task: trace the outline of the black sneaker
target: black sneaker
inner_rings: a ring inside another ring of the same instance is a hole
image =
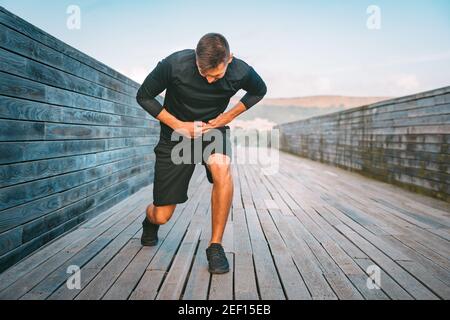
[[[215,274],[220,274],[229,272],[229,265],[223,248],[221,244],[217,243],[212,243],[206,250],[207,259],[209,263],[209,272]]]
[[[157,234],[159,227],[160,226],[152,223],[145,217],[144,221],[142,222],[143,228],[143,232],[141,238],[141,244],[144,246],[153,246],[157,245],[158,241],[158,237]]]

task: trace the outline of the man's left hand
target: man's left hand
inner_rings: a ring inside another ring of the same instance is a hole
[[[217,116],[217,117],[213,119],[208,121],[206,126],[203,127],[203,131],[204,133],[208,131],[213,128],[215,128],[222,127],[226,125],[233,120],[232,119],[227,113],[222,113]]]

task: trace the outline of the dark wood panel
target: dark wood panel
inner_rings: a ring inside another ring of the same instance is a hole
[[[0,118],[11,119],[63,123],[70,124],[85,124],[113,126],[146,127],[144,128],[153,127],[159,129],[159,125],[157,121],[153,119],[144,119],[141,117],[130,116],[127,112],[127,108],[117,108],[118,113],[107,113],[99,110],[102,108],[87,109],[83,109],[84,105],[78,105],[75,107],[66,107],[10,97],[4,96],[0,96]],[[89,108],[91,104],[85,104]]]
[[[49,47],[2,24],[0,24],[0,46],[5,49],[30,59],[32,59],[56,68],[103,86],[128,95],[134,97],[136,93],[136,87],[122,82],[91,67],[63,54],[55,49]]]
[[[4,254],[9,251],[10,251],[19,246],[22,244],[23,228],[24,227],[20,226],[0,234],[0,256]]]
[[[153,149],[159,137],[159,123],[137,104],[135,96],[139,85],[121,74],[42,31],[0,7],[0,271],[13,264],[48,242],[107,209],[152,182],[154,158]]]
[[[92,180],[68,190],[52,194],[27,203],[4,210],[0,212],[0,233],[19,225],[38,218],[65,207],[90,195],[118,182],[122,179],[126,178],[129,173],[136,169],[136,164],[133,166],[124,168],[118,171],[105,172],[109,174],[105,176],[99,176]],[[153,176],[153,164],[154,159],[152,156],[150,164],[148,164],[148,170],[147,175],[150,183]]]
[[[6,50],[0,48],[0,71],[6,72],[31,80],[62,89],[72,91],[86,95],[140,108],[136,103],[136,97],[122,94],[116,91],[111,90],[67,73],[32,60],[30,60]]]
[[[23,225],[23,243],[27,242],[39,235],[52,229],[72,219],[80,217],[85,213],[118,194],[131,188],[131,183],[135,182],[135,177],[148,171],[149,165],[144,163],[143,165],[130,169],[125,170],[121,173],[122,175],[112,184],[107,184],[103,185],[94,193],[87,193],[87,197],[77,202],[46,215]]]
[[[336,127],[339,122],[339,127],[352,126],[367,125],[374,121],[383,120],[407,118],[413,118],[421,115],[436,114],[449,114],[450,93],[446,94],[427,98],[425,104],[418,100],[413,100],[406,103],[391,105],[385,105],[377,108],[376,104],[362,107],[358,107],[319,116],[312,117],[304,120],[299,120],[305,125],[309,125],[320,124],[323,128],[328,127]],[[287,123],[282,126],[287,130],[294,128],[298,125],[298,121]]]
[[[49,159],[54,157],[73,156],[71,155],[94,153],[129,147],[135,147],[147,145],[154,145],[157,138],[146,136],[148,137],[101,139],[77,140],[49,141],[25,142],[6,142],[0,143],[0,164],[6,164],[18,162],[45,159]]]
[[[138,84],[132,80],[126,77],[113,69],[94,59],[74,48],[66,44],[52,36],[15,15],[2,7],[0,7],[0,23],[1,23],[34,39],[39,42],[51,47],[67,56],[75,59],[107,75],[109,75],[133,87],[138,88]]]
[[[149,184],[148,176],[144,174],[144,177],[137,177],[131,184],[130,188],[119,193],[110,198],[96,207],[57,227],[48,232],[41,235],[22,245],[2,256],[0,256],[0,272],[24,258],[50,241],[71,230],[81,223],[107,210],[116,204],[124,200],[132,194],[136,192],[143,187]]]
[[[7,141],[30,140],[44,140],[46,132],[45,131],[45,123],[41,122],[20,121],[14,120],[4,120],[0,119],[0,141]]]
[[[70,107],[75,107],[83,109],[119,114],[128,114],[129,116],[153,119],[148,113],[141,108],[137,108],[109,101],[54,87],[6,73],[0,71],[0,95],[3,95],[18,98],[32,100],[40,102]]]
[[[145,155],[152,155],[153,145],[131,148],[124,148],[116,150],[82,155],[77,155],[52,159],[32,161],[5,165],[0,165],[0,187],[11,186],[19,183],[23,183],[28,181],[47,178],[66,173],[89,168],[101,164],[105,164],[123,159]]]
[[[153,136],[159,132],[154,128],[149,127],[145,128],[141,128],[117,126],[80,125],[74,124],[37,122],[17,120],[4,120],[0,119],[0,141],[7,141],[50,140],[69,140],[89,139],[138,137]]]
[[[107,105],[99,104],[94,101],[83,101],[79,97],[74,105],[69,107],[51,104],[5,96],[0,96],[0,118],[10,119],[67,123],[118,126],[149,127],[159,127],[158,121],[154,119],[144,117],[137,113],[136,109],[121,105],[109,104]]]
[[[142,156],[130,158],[78,171],[68,173],[52,177],[3,188],[0,197],[0,211],[18,206],[28,202],[66,191],[80,186],[92,181],[105,177],[105,181],[102,182],[105,186],[114,183],[114,179],[119,179],[119,176],[114,172],[121,172],[125,169],[130,168],[134,171],[141,164],[152,159],[151,155]],[[78,196],[89,194],[98,191],[98,181],[93,184],[87,185],[85,191],[77,191]],[[11,222],[11,216],[14,216],[14,212],[0,212],[0,231],[2,228],[2,222],[4,218]],[[33,215],[40,214],[37,210],[34,214],[32,213],[25,215],[29,220]],[[17,216],[23,217],[23,212],[18,211]],[[49,202],[53,207],[56,203]]]

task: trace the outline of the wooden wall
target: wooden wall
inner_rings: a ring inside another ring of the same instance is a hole
[[[153,148],[157,141],[160,125],[137,104],[135,96],[139,85],[123,75],[55,38],[0,7],[0,272],[43,245],[86,220],[111,207],[153,181]]]
[[[450,159],[450,86],[430,91],[355,108],[344,111],[280,125],[274,128],[280,130],[280,148],[291,153],[361,173],[374,178],[404,187],[408,189],[438,198],[450,202],[450,173],[449,169]]]

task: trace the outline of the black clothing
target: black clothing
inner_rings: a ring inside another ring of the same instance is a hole
[[[161,60],[146,78],[137,93],[137,101],[149,114],[156,118],[163,108],[181,121],[201,121],[206,122],[215,118],[226,109],[232,96],[241,88],[248,92],[240,100],[248,110],[263,98],[267,90],[265,83],[252,67],[235,56],[229,64],[224,76],[211,84],[199,73],[196,63],[194,49],[185,49],[174,53]],[[160,121],[161,129],[159,141],[154,149],[155,155],[155,162],[153,196],[153,205],[160,206],[185,202],[188,198],[187,192],[189,183],[197,163],[205,166],[208,181],[213,184],[213,178],[205,162],[210,154],[217,153],[225,154],[232,158],[231,149],[230,130],[229,126],[212,129],[196,139],[182,139],[181,144],[187,144],[186,150],[191,150],[192,160],[188,163],[175,163],[172,153],[175,147],[179,147],[179,141],[171,139],[174,130]],[[157,96],[166,89],[163,105],[157,100]],[[200,160],[197,153],[194,149],[200,139],[201,149]],[[180,133],[175,133],[175,137],[181,137]]]
[[[230,128],[226,126],[212,129],[200,137],[193,139],[184,138],[181,142],[161,137],[154,149],[155,155],[154,184],[153,189],[153,205],[158,206],[181,203],[188,201],[188,186],[197,164],[202,164],[205,168],[208,181],[213,184],[213,178],[211,173],[206,164],[209,155],[216,153],[225,154],[232,160],[232,150]],[[179,154],[190,159],[184,163],[174,163],[173,159],[172,150]],[[177,152],[182,149],[184,152]],[[173,150],[176,145],[177,150]],[[181,135],[175,134],[179,137]]]
[[[215,118],[227,108],[230,98],[240,89],[247,91],[241,100],[247,109],[251,107],[261,100],[266,93],[267,89],[264,82],[254,69],[241,59],[234,57],[227,67],[224,77],[210,84],[199,72],[196,64],[195,49],[185,49],[171,54],[159,62],[146,78],[137,93],[137,101],[149,114],[156,118],[163,108],[181,121],[208,121]],[[161,136],[170,137],[173,129],[161,122]],[[165,89],[166,92],[163,105],[155,98]]]

